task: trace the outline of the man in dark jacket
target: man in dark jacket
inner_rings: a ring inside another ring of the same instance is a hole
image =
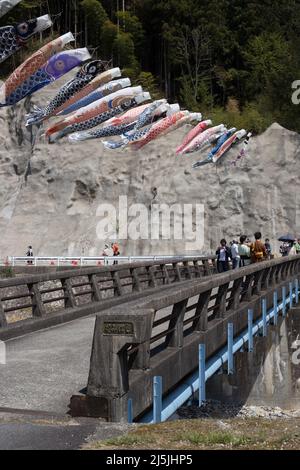
[[[220,240],[220,245],[216,252],[217,257],[218,255],[217,264],[217,268],[219,273],[225,272],[229,270],[229,261],[231,253],[229,248],[225,239]]]

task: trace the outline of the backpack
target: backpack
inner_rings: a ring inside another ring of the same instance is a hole
[[[261,242],[257,242],[256,240],[251,246],[251,252],[253,257],[257,260],[262,260],[264,257],[264,253]]]

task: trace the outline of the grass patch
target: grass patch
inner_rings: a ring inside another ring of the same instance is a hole
[[[98,443],[98,444],[100,448],[103,444],[106,446],[115,446],[119,447],[130,446],[135,446],[146,445],[151,444],[155,442],[155,438],[153,436],[149,435],[141,435],[133,433],[131,433],[126,435],[115,438],[112,438]]]
[[[222,420],[216,419],[181,420],[152,425],[142,425],[123,436],[107,440],[92,442],[86,447],[90,449],[160,449],[185,450],[220,449],[250,449],[255,450],[262,449],[279,450],[283,449],[292,450],[300,448],[300,418],[286,420],[286,419],[269,420],[258,418],[241,419],[237,418],[231,418]]]
[[[237,435],[229,432],[215,431],[205,433],[203,432],[192,431],[184,433],[178,436],[179,440],[184,441],[190,443],[194,445],[205,445],[209,446],[218,445],[229,445],[234,447],[239,446],[248,445],[253,442],[253,439],[248,436],[242,435]]]

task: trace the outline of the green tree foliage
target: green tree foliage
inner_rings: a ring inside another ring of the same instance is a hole
[[[77,31],[77,47],[87,46],[96,49],[94,56],[111,59],[114,66],[120,66],[133,81],[149,89],[153,97],[163,95],[171,101],[179,101],[182,106],[188,109],[201,111],[205,116],[215,117],[217,122],[223,120],[230,125],[242,126],[260,132],[274,120],[287,127],[300,132],[300,107],[291,103],[292,81],[300,79],[300,0],[224,0],[35,0],[24,0],[0,20],[0,26],[47,13],[60,16],[56,18],[54,28],[31,40],[27,48],[0,66],[3,78],[28,55],[31,50],[36,50],[46,40],[70,30]]]
[[[85,25],[86,35],[86,40],[88,41],[88,45],[92,45],[94,47],[99,47],[102,29],[105,23],[109,19],[101,3],[97,0],[82,0],[81,7],[85,16],[85,20],[86,26]]]

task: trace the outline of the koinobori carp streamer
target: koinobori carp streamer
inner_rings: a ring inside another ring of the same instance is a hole
[[[215,136],[212,136],[211,140],[217,140],[215,147],[211,150],[206,158],[202,160],[195,162],[191,167],[196,168],[207,164],[212,162],[213,161],[213,157],[218,151],[221,147],[226,141],[226,140],[230,138],[237,129],[233,128],[229,130],[225,129],[223,133],[219,136],[219,134],[215,134]],[[217,139],[215,138],[218,137]]]
[[[129,124],[136,121],[137,118],[142,114],[145,109],[149,107],[151,103],[147,103],[136,107],[137,108],[130,109],[126,112],[120,116],[117,116],[111,119],[107,122],[107,125],[118,126],[122,125]]]
[[[37,71],[20,85],[11,95],[7,97],[6,105],[14,105],[27,96],[30,95],[53,82],[74,68],[82,64],[86,60],[90,58],[90,54],[86,48],[60,52],[49,59],[46,64]]]
[[[187,135],[180,146],[176,149],[176,154],[180,154],[183,153],[184,148],[196,137],[210,126],[212,125],[212,121],[210,120],[206,120],[201,122],[192,129]]]
[[[129,144],[137,141],[148,134],[152,128],[154,124],[153,124],[141,129],[135,129],[129,132],[125,132],[121,135],[121,139],[117,141],[103,141],[104,148],[112,149],[114,150],[119,148],[124,147]],[[178,104],[174,104],[170,105],[167,103],[162,105],[155,111],[153,116],[154,120],[156,116],[160,117],[160,113],[166,113],[165,117],[169,117],[179,112],[180,108]],[[141,115],[143,115],[148,108],[146,108]],[[113,121],[111,120],[106,123]]]
[[[220,125],[213,127],[207,129],[195,137],[182,151],[182,153],[192,153],[198,151],[206,145],[210,144],[215,139],[220,137],[220,134],[223,134],[225,130],[225,126],[221,123]]]
[[[109,110],[119,105],[120,99],[127,98],[129,99],[138,94],[142,92],[142,88],[140,87],[130,87],[124,90],[120,90],[112,94],[98,100],[85,107],[80,109],[71,115],[66,117],[61,120],[57,122],[46,130],[45,135],[48,136],[58,132],[69,126],[83,122],[96,117],[100,114]]]
[[[201,120],[202,116],[200,113],[191,113],[188,111],[180,111],[174,114],[163,119],[154,124],[149,131],[142,135],[140,139],[130,144],[137,150],[141,148],[150,142],[160,136],[170,132],[174,130],[188,122],[195,120]]]
[[[38,124],[50,116],[55,115],[57,111],[68,99],[79,91],[92,81],[95,76],[103,70],[104,64],[101,60],[96,60],[88,63],[84,64],[74,78],[68,82],[60,89],[58,93],[45,108],[41,109],[36,107],[33,112],[28,116],[26,125]]]
[[[224,143],[213,157],[213,163],[217,163],[220,158],[231,148],[231,146],[243,138],[247,133],[245,129],[242,129],[236,132],[230,137]]]
[[[76,131],[80,131],[90,129],[99,125],[116,115],[120,114],[124,112],[131,107],[135,106],[144,101],[148,101],[151,98],[148,92],[144,92],[132,98],[122,101],[118,106],[108,110],[108,111],[102,113],[96,117],[92,119],[85,121],[81,123],[70,126],[61,131],[55,136],[51,136],[48,143],[52,143],[68,134]]]
[[[115,78],[121,77],[121,72],[119,68],[112,68],[114,69],[107,70],[101,73],[94,78],[91,82],[84,86],[81,90],[77,92],[72,96],[62,105],[57,109],[55,111],[55,115],[62,115],[63,111],[75,103],[87,96],[101,86],[111,81]]]
[[[53,25],[49,15],[45,15],[40,17],[32,19],[13,25],[6,26],[0,28],[0,63],[4,62],[8,58],[21,49],[32,36],[49,28]]]
[[[50,139],[51,142],[55,141],[64,136],[70,133],[90,129],[99,125],[115,115],[124,111],[130,107],[138,104],[151,98],[149,93],[143,93],[141,87],[134,87],[121,90],[98,101],[75,113],[69,117],[53,126],[45,132],[48,137],[56,133],[56,136]]]
[[[74,37],[72,33],[68,33],[48,43],[32,55],[13,72],[0,89],[0,105],[6,103],[6,99],[27,79],[43,66],[52,56],[62,51],[69,42],[74,41]]]
[[[0,0],[0,18],[10,11],[10,10],[18,4],[22,0]]]
[[[117,91],[131,86],[131,82],[129,78],[122,78],[122,79],[111,81],[103,85],[91,93],[79,100],[62,111],[59,116],[67,115],[73,113],[78,110],[85,107],[94,102],[104,97]]]
[[[166,102],[167,100],[164,99],[155,101],[148,106],[139,116],[137,120],[131,123],[125,124],[118,126],[107,125],[97,130],[82,132],[74,133],[69,136],[69,140],[73,142],[80,141],[97,138],[101,138],[111,136],[119,135],[134,129],[136,130],[152,122],[154,118],[155,114],[158,115],[160,109],[160,114],[167,111]]]
[[[250,131],[247,135],[246,139],[244,141],[243,146],[236,158],[232,161],[231,162],[232,165],[236,166],[237,162],[244,158],[247,154],[247,151],[249,147],[249,142],[252,136],[252,134]]]

